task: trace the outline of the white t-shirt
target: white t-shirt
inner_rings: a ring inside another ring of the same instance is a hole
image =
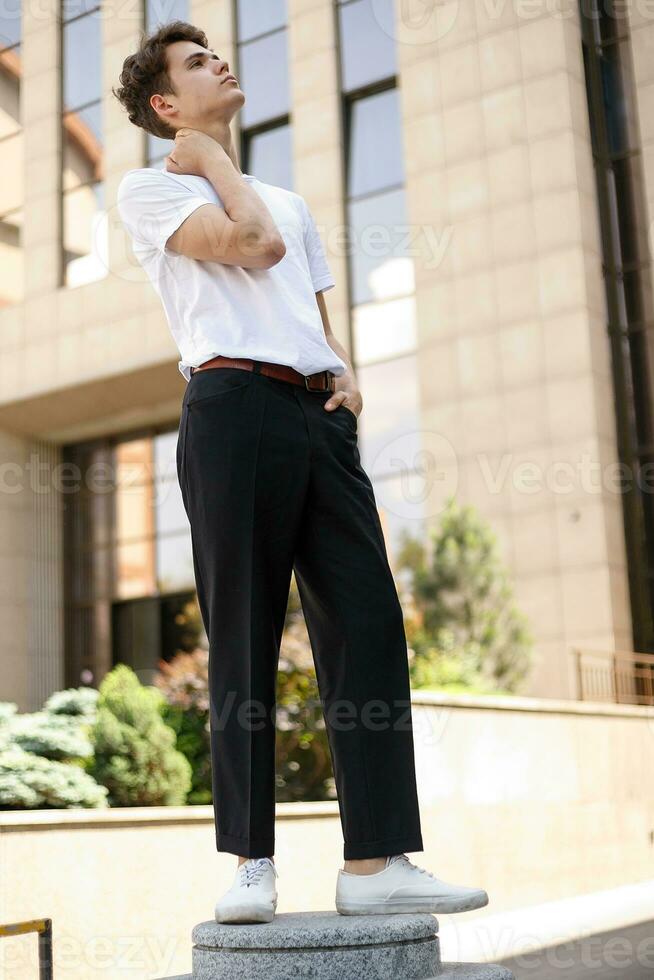
[[[265,202],[286,244],[286,255],[270,269],[253,269],[190,258],[166,248],[168,238],[196,208],[208,203],[224,206],[212,183],[202,176],[173,174],[164,168],[135,168],[124,173],[117,191],[118,212],[131,238],[134,255],[145,270],[162,301],[169,326],[181,354],[178,368],[189,382],[192,368],[217,355],[251,358],[288,365],[305,375],[329,369],[339,377],[348,367],[327,343],[315,293],[335,286],[314,220],[302,195],[242,174]]]

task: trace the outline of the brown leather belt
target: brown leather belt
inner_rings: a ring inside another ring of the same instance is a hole
[[[272,362],[260,361],[248,358],[234,358],[218,355],[199,366],[191,368],[191,375],[200,370],[224,367],[233,367],[261,373],[279,379],[302,385],[311,391],[335,391],[335,376],[332,371],[326,370],[305,376],[289,366]]]

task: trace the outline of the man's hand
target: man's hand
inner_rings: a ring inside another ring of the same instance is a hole
[[[228,155],[220,143],[203,132],[186,127],[182,127],[175,133],[175,144],[170,153],[165,158],[166,169],[170,172],[181,174],[188,174],[207,177],[207,172],[210,161],[220,154],[229,159]]]
[[[342,405],[349,409],[358,418],[363,406],[362,399],[352,365],[344,348],[332,333],[323,290],[315,293],[327,343],[347,366],[346,371],[340,376],[335,378],[335,391],[322,407],[331,412]]]
[[[363,404],[360,392],[349,370],[342,375],[335,378],[335,391],[323,406],[326,410],[331,411],[342,405],[352,411],[354,415],[358,417],[362,409]]]

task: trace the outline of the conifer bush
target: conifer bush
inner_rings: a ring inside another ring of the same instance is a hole
[[[184,755],[175,748],[176,734],[165,722],[162,716],[164,697],[155,687],[142,685],[133,670],[126,665],[120,663],[101,681],[97,706],[97,718],[91,734],[94,752],[89,771],[96,781],[108,789],[110,806],[184,805],[191,785],[191,767]]]

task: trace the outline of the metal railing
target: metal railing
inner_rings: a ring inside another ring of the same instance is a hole
[[[34,932],[38,932],[39,980],[53,980],[52,941],[52,919],[46,918],[44,919],[37,919],[3,925],[0,923],[0,938]]]
[[[574,648],[572,652],[576,661],[579,700],[606,701],[616,703],[654,705],[654,654],[629,651],[605,651]]]

